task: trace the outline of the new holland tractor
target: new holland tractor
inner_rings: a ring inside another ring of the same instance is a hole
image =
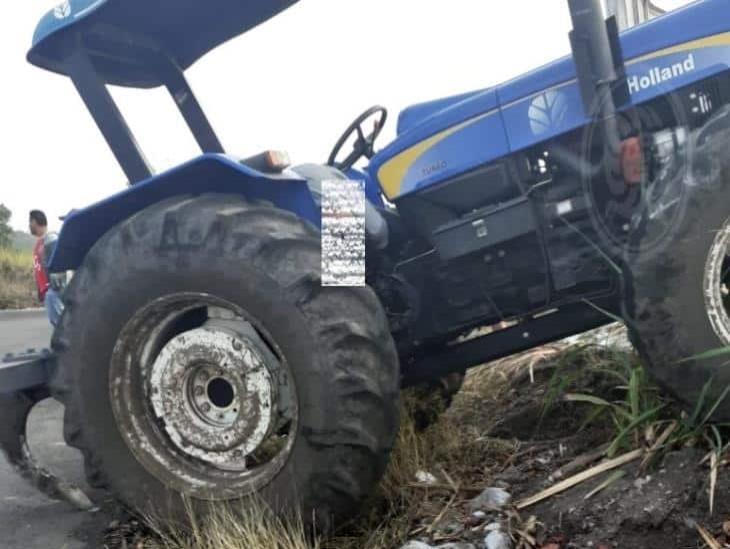
[[[691,407],[707,384],[716,396],[730,383],[727,359],[714,351],[730,345],[728,294],[730,227],[730,2],[701,0],[621,32],[615,16],[606,20],[598,0],[570,0],[572,55],[500,85],[412,106],[398,114],[396,139],[384,145],[376,141],[386,121],[386,108],[373,106],[351,123],[326,163],[289,167],[277,154],[265,153],[242,159],[226,154],[183,73],[208,51],[289,8],[295,0],[68,0],[41,18],[27,60],[70,79],[130,181],[127,189],[66,218],[49,269],[75,272],[64,294],[65,310],[48,353],[39,357],[10,356],[0,370],[2,446],[12,463],[33,479],[45,478],[26,449],[25,422],[32,405],[51,394],[65,405],[65,440],[83,453],[90,485],[108,491],[130,508],[179,518],[212,502],[237,503],[255,494],[277,511],[294,511],[323,528],[352,515],[376,485],[387,464],[399,426],[400,388],[431,383],[493,360],[622,319],[637,350],[656,379],[681,402]],[[203,154],[163,174],[152,171],[106,87],[167,88]],[[321,216],[324,183],[363,181],[365,197],[366,286],[322,285]],[[730,401],[722,401],[716,416],[730,419]]]

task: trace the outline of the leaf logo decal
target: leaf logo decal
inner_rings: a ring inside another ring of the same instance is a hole
[[[535,97],[529,109],[528,113],[531,129],[534,135],[538,136],[547,132],[548,130],[560,127],[564,121],[568,110],[568,106],[566,97],[561,91],[553,90],[549,90]]]

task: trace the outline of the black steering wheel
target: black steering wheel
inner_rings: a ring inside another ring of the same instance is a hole
[[[356,118],[336,143],[326,164],[342,171],[346,171],[352,167],[360,158],[364,156],[369,159],[374,155],[374,143],[381,132],[387,119],[387,109],[381,106],[374,106],[369,109]],[[342,148],[354,132],[357,132],[357,139],[353,145],[353,149],[343,161],[338,162],[337,158],[340,153]],[[373,131],[366,137],[362,127],[365,121],[377,114],[381,114],[375,121]]]

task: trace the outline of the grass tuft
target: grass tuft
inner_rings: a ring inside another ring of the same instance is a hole
[[[240,507],[233,508],[226,505],[216,505],[203,521],[188,507],[188,524],[183,527],[174,526],[151,517],[146,521],[156,537],[147,541],[143,546],[147,549],[236,549],[249,548],[272,549],[320,549],[319,542],[308,534],[301,518],[288,519],[277,516],[258,500],[252,498]]]
[[[32,267],[33,263],[31,252],[7,248],[0,248],[0,309],[26,308],[40,305],[36,301]]]

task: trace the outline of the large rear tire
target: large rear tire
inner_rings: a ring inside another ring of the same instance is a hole
[[[153,206],[109,231],[91,250],[65,293],[66,311],[54,341],[61,371],[67,372],[67,433],[78,433],[69,443],[82,446],[86,459],[107,479],[116,497],[135,510],[185,521],[189,501],[197,512],[207,512],[209,502],[237,502],[255,494],[276,511],[300,513],[304,520],[324,529],[353,514],[375,486],[384,471],[399,425],[399,365],[384,313],[374,293],[367,288],[322,288],[319,234],[301,219],[276,207],[248,203],[236,196],[205,195],[175,198]]]
[[[705,398],[704,406],[711,406],[730,383],[729,355],[708,357],[706,353],[730,346],[730,325],[728,291],[730,284],[730,209],[728,201],[730,189],[730,163],[727,159],[728,131],[720,131],[709,136],[700,134],[694,150],[693,167],[685,177],[682,201],[683,212],[674,222],[671,239],[658,249],[654,247],[628,255],[625,277],[624,312],[631,341],[657,381],[690,409],[696,406],[705,386],[711,379],[710,391]],[[636,232],[633,242],[635,249],[642,250],[642,241],[649,242],[662,228],[657,226],[662,220],[646,218]],[[726,398],[717,409],[716,418],[730,419],[730,398]]]

